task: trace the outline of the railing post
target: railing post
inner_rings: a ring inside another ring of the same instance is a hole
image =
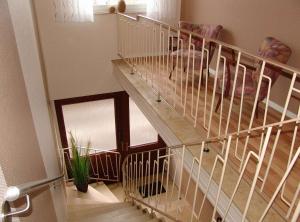
[[[299,201],[295,211],[294,210],[294,214],[292,218],[291,222],[297,222],[300,216],[300,201]]]
[[[168,204],[167,201],[168,203],[168,198],[169,184],[169,180],[170,164],[170,156],[171,152],[170,148],[167,148],[167,156],[168,154],[167,161],[167,171],[166,186],[166,195],[165,202],[166,200],[165,207],[165,211],[167,211]]]
[[[193,202],[192,209],[191,218],[191,222],[193,221],[193,217],[195,209],[196,201],[199,187],[199,183],[201,170],[203,154],[204,146],[205,146],[205,142],[202,142],[201,147],[199,158],[198,167],[197,177],[196,182],[196,186],[195,186]],[[191,170],[190,174],[192,174],[193,171]],[[199,219],[198,217],[197,219]],[[188,190],[188,187],[187,188]]]
[[[188,89],[189,72],[190,66],[190,58],[192,39],[192,34],[189,35],[188,50],[188,55],[187,62],[186,73],[185,88],[184,103],[183,112],[183,116],[187,115],[186,114],[187,99]]]
[[[157,97],[156,102],[161,102],[161,95],[159,91],[157,94]]]
[[[261,186],[261,190],[262,192],[265,186],[266,182],[266,181],[269,175],[269,173],[274,156],[275,152],[281,133],[282,129],[280,128],[279,128],[276,135],[275,140],[272,147],[271,152],[271,153],[267,166],[263,179],[263,181]],[[286,103],[285,103],[281,118],[281,123],[285,119],[290,100],[293,92],[297,76],[297,73],[294,73],[293,76],[291,83],[291,85],[288,92]]]
[[[158,148],[157,153],[157,167],[156,182],[156,191],[155,191],[156,193],[155,204],[156,209],[158,205],[158,188],[159,172],[159,168],[160,156],[160,152]]]
[[[266,216],[268,212],[273,204],[275,200],[275,199],[279,193],[288,177],[297,161],[300,155],[300,148],[299,146],[293,158],[287,168],[287,169],[284,174],[278,186],[277,187],[275,192],[273,192],[273,195],[261,217],[259,220],[259,222],[262,222]],[[298,205],[295,213],[299,215],[299,203]],[[293,219],[294,219],[296,219],[291,221],[296,221],[297,219],[297,215],[294,214]],[[294,217],[295,215],[295,218]]]
[[[8,201],[4,201],[2,204],[2,211],[0,215],[1,222],[11,222],[12,220],[13,219],[9,216],[5,216],[8,215],[11,211],[10,205]]]
[[[222,45],[220,44],[219,43],[218,51],[217,62],[216,69],[216,73],[214,79],[213,93],[212,97],[211,104],[210,112],[208,125],[207,138],[209,138],[211,133],[211,125],[213,117],[214,107],[215,98],[216,94],[217,86],[217,81],[218,75],[221,56],[222,49]]]
[[[178,196],[178,201],[181,200],[181,196],[182,182],[183,174],[184,162],[184,158],[186,146],[184,144],[182,148],[182,154],[181,152],[182,158],[181,156],[180,170],[181,168],[180,172],[179,181]],[[177,212],[176,219],[178,219],[178,210],[180,209],[177,209]]]
[[[130,74],[133,75],[135,74],[135,71],[134,64],[131,65]]]

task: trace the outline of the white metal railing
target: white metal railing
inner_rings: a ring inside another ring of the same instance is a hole
[[[204,207],[208,200],[212,205],[213,210],[211,216],[211,221],[216,221],[216,217],[220,216],[223,221],[268,221],[272,218],[277,221],[291,221],[296,222],[295,218],[299,215],[297,208],[297,203],[299,203],[299,191],[293,196],[293,200],[284,213],[278,212],[278,198],[283,190],[286,182],[292,178],[291,175],[297,173],[296,165],[300,163],[300,146],[296,148],[295,152],[291,157],[285,170],[274,187],[275,189],[270,197],[264,196],[262,191],[258,188],[259,175],[262,171],[263,165],[267,157],[266,152],[269,146],[270,141],[276,137],[276,133],[291,124],[296,124],[296,119],[281,124],[274,124],[237,133],[233,133],[225,137],[206,140],[198,144],[188,144],[132,154],[126,157],[122,165],[123,179],[123,185],[127,199],[139,200],[139,202],[152,207],[152,211],[159,210],[179,221],[201,221],[201,216],[205,211]],[[252,139],[260,135],[263,131],[265,135],[261,150],[251,150],[247,154],[240,174],[236,174],[236,177],[231,177],[229,158],[231,151],[235,149],[235,141],[247,138],[248,136]],[[215,147],[222,141],[223,151],[217,152],[214,157],[214,161],[210,163],[210,167],[207,167],[207,159],[212,160],[204,151],[205,146]],[[241,212],[240,218],[229,218],[229,213],[233,206],[239,203],[235,198],[243,198],[243,207],[239,207]],[[205,182],[204,189],[199,190],[200,183],[203,183],[201,176],[203,169],[209,171],[209,178]],[[227,198],[221,201],[221,195],[224,190],[228,189],[228,182],[232,187],[232,191],[226,194]],[[251,178],[251,182],[245,182],[247,168],[251,168],[253,171]],[[198,155],[189,160],[187,157],[195,148],[199,150]],[[211,195],[213,183],[217,184],[216,192]],[[250,208],[255,208],[256,215],[250,212]],[[179,214],[188,215],[189,218],[181,218]],[[192,209],[187,213],[182,213],[186,209]],[[226,204],[220,208],[221,202]],[[155,186],[149,186],[154,183],[158,184]],[[247,184],[247,190],[245,190],[245,184]],[[239,191],[243,186],[243,192]],[[165,193],[161,192],[165,189]],[[144,196],[148,193],[148,197]]]
[[[3,222],[8,222],[12,221],[12,217],[16,217],[22,215],[23,215],[29,211],[31,207],[31,200],[30,194],[31,194],[35,191],[40,190],[46,187],[50,188],[48,187],[54,186],[54,187],[63,181],[64,176],[63,174],[55,177],[34,181],[33,181],[15,186],[9,186],[5,194],[3,203],[2,204],[0,215],[0,221]],[[21,209],[17,209],[13,211],[11,209],[11,204],[18,200],[22,199],[20,198],[25,198],[25,206]]]
[[[127,199],[137,199],[142,203],[152,207],[151,211],[160,210],[167,213],[170,206],[170,200],[179,200],[180,196],[178,190],[178,181],[179,175],[182,175],[183,163],[182,153],[179,153],[185,151],[184,147],[177,148],[167,148],[132,154],[128,155],[122,165],[123,181],[123,186]],[[162,193],[163,189],[167,189],[164,195],[151,195],[145,200],[142,198],[151,193]],[[178,165],[172,169],[170,163],[175,161]],[[179,218],[172,218],[172,214],[165,214],[171,219],[176,221]],[[149,186],[155,182],[157,186]],[[161,186],[157,183],[161,181]],[[170,170],[174,170],[171,174]]]
[[[113,151],[107,151],[95,148],[77,147],[78,151],[80,155],[85,155],[87,151],[91,157],[89,158],[90,164],[90,180],[99,181],[120,182],[120,175],[121,155],[119,152]],[[70,173],[71,168],[72,164],[72,148],[61,148],[63,155],[65,170],[66,181],[72,181],[73,179]]]
[[[291,162],[296,149],[300,146],[298,125],[300,120],[300,106],[298,96],[300,92],[298,81],[300,76],[299,70],[278,62],[249,53],[237,47],[184,30],[180,29],[150,18],[140,15],[135,18],[122,14],[118,14],[118,52],[121,58],[130,65],[132,72],[147,82],[158,96],[158,101],[163,100],[189,120],[191,121],[195,128],[202,128],[206,130],[206,139],[220,139],[234,133],[238,135],[256,129],[263,129],[269,126],[277,126],[276,131],[268,145],[262,168],[257,177],[261,194],[269,191],[268,184],[274,180],[272,172],[281,176]],[[243,168],[249,159],[249,153],[255,148],[256,154],[252,153],[251,157],[260,159],[264,148],[264,142],[266,138],[266,132],[262,130],[259,136],[252,138],[246,134],[242,141],[238,136],[234,143],[234,149],[230,149],[229,160],[242,175],[249,170]],[[299,174],[295,174],[293,183],[284,182],[280,196],[280,201],[284,204],[283,208],[291,209],[299,200]],[[287,89],[282,89],[281,95],[283,102],[282,107],[272,101],[278,94],[271,88],[275,82],[266,73],[269,69],[273,69],[288,76]],[[246,73],[253,69],[253,64],[257,64],[258,81],[252,97],[245,95]],[[200,66],[195,66],[195,57],[193,39],[202,40]],[[207,43],[213,43],[216,50],[216,58],[209,66],[208,61],[211,51],[206,47]],[[228,88],[225,75],[229,68],[235,71],[231,75],[231,87]],[[175,55],[172,50],[175,46],[179,49],[188,49],[187,58],[183,58],[182,51],[178,50]],[[226,154],[225,142],[219,141],[219,148],[222,155]],[[239,98],[235,95],[238,81],[241,81],[241,94]],[[260,91],[263,84],[267,92],[261,102]],[[287,131],[281,130],[284,124],[295,122]],[[229,59],[228,53],[237,55],[233,62],[231,61],[228,69]],[[182,34],[188,35],[188,40],[187,44],[182,38]],[[215,67],[215,71],[211,76],[209,67]],[[290,218],[292,212],[290,209],[285,217]],[[277,190],[272,190],[266,195],[270,196]],[[218,162],[225,162],[225,159],[219,159]],[[184,67],[184,59],[186,59],[186,67]],[[218,105],[219,111],[215,112]]]
[[[12,220],[12,218],[28,212],[31,206],[30,198],[30,194],[35,191],[47,187],[55,186],[58,183],[62,181],[68,182],[73,180],[70,172],[72,164],[72,148],[60,148],[62,156],[61,167],[64,171],[62,175],[52,178],[29,182],[24,184],[9,187],[6,192],[0,215],[0,222],[8,222]],[[104,151],[99,149],[93,148],[81,147],[77,147],[80,155],[84,155],[88,152],[90,156],[90,180],[99,181],[120,182],[120,175],[121,155],[119,152],[111,151]],[[10,208],[10,204],[14,202],[24,197],[25,197],[26,204],[24,208],[13,211],[12,212]]]

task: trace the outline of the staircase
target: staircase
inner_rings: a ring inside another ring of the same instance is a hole
[[[90,179],[94,181],[122,181],[125,199],[117,198],[112,191],[102,183],[91,185],[87,194],[78,193],[73,186],[67,186],[68,204],[68,221],[80,222],[149,221],[190,221],[217,222],[221,221],[248,222],[298,222],[300,217],[300,132],[299,128],[300,120],[299,88],[300,70],[263,58],[253,55],[234,46],[210,39],[206,39],[197,34],[178,29],[144,16],[133,18],[127,15],[119,14],[118,21],[118,50],[121,60],[114,61],[115,75],[122,86],[150,118],[158,132],[168,144],[180,144],[180,145],[138,153],[132,153],[123,159],[117,152],[100,152],[96,149],[92,149],[97,166],[91,169]],[[68,149],[62,150],[64,173],[57,177],[8,188],[0,217],[5,222],[12,217],[27,212],[30,207],[30,193],[64,179],[68,181],[68,172],[71,162]],[[254,99],[248,100],[244,97],[236,98],[233,91],[231,96],[224,96],[225,68],[221,68],[226,62],[225,49],[231,49],[237,56],[233,85],[233,90],[238,80],[239,70],[247,71],[248,67],[243,63],[252,60],[258,60],[260,73]],[[188,36],[189,42],[186,47],[190,49],[194,47],[192,39],[202,38],[204,48],[207,42],[213,42],[218,50],[214,76],[209,76],[209,69],[204,68],[204,49],[201,57],[201,67],[195,67],[191,64],[195,56],[188,53],[188,64],[185,70],[180,63],[178,51],[175,59],[170,53],[169,46],[174,46],[176,35],[179,48],[182,33]],[[272,81],[268,82],[267,97],[259,104],[259,92],[267,77],[264,73],[271,66],[286,72],[290,78],[288,89],[282,93],[284,102],[279,107],[270,99],[276,96],[271,89]],[[26,208],[11,212],[10,202],[26,197]],[[171,63],[175,63],[173,77],[169,79]],[[85,151],[85,147],[79,147],[79,151]],[[109,169],[113,169],[113,174],[109,175]],[[217,113],[216,106],[221,108]]]
[[[164,219],[157,217],[155,213],[151,213],[148,209],[144,208],[137,204],[133,202],[124,202],[116,197],[104,183],[99,183],[90,185],[87,193],[79,193],[73,185],[67,185],[68,209],[68,222],[121,222],[125,221],[138,222],[155,222],[164,221]]]

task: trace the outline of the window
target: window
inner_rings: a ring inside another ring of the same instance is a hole
[[[130,146],[136,146],[143,145],[151,143],[154,143],[158,141],[158,134],[151,124],[147,119],[142,112],[137,106],[132,99],[129,100],[130,120]]]
[[[114,99],[106,99],[102,100],[65,105],[62,107],[66,131],[67,132],[71,131],[78,141],[81,146],[86,146],[87,142],[90,140],[92,144],[92,147],[102,150],[112,150],[117,148],[116,139],[115,118],[115,114]],[[68,141],[69,143],[69,134],[67,134]]]
[[[147,0],[126,0],[126,6],[127,4],[126,11],[128,13],[145,13],[147,9]],[[110,6],[115,6],[118,4],[119,0],[94,0],[94,12],[97,13],[107,13]]]

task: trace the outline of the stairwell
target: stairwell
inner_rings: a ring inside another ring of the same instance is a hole
[[[176,67],[176,73],[181,72],[181,85],[175,80],[168,78],[168,65],[165,65],[165,60],[169,62],[162,52],[162,43],[171,40],[160,36],[170,36],[172,27],[142,16],[136,19],[126,15],[119,15],[119,49],[121,60],[113,61],[115,77],[119,80],[120,84],[140,108],[169,147],[129,155],[117,163],[116,169],[122,168],[117,174],[118,181],[122,181],[123,185],[107,186],[101,182],[90,185],[87,193],[79,193],[72,184],[67,184],[66,189],[67,197],[68,221],[80,222],[157,221],[245,221],[298,222],[300,213],[299,193],[300,195],[299,172],[300,143],[299,139],[300,107],[297,116],[287,117],[288,103],[293,93],[300,93],[299,89],[294,87],[296,78],[299,78],[300,71],[261,58],[263,64],[261,74],[262,80],[266,62],[293,73],[286,104],[283,113],[275,114],[266,100],[265,115],[258,121],[254,118],[256,102],[252,108],[249,103],[244,104],[250,115],[244,119],[251,122],[242,124],[244,115],[237,110],[242,106],[233,103],[234,99],[226,102],[221,92],[221,109],[219,113],[214,111],[214,106],[217,89],[217,73],[212,82],[206,69],[206,89],[200,97],[201,82],[199,81],[198,98],[196,103],[195,78],[194,72],[187,72],[184,79],[182,68]],[[60,176],[10,188],[7,193],[0,217],[4,221],[27,211],[30,207],[30,192],[48,186],[63,179],[68,180],[66,171]],[[135,44],[133,36],[137,36],[135,27],[143,34],[144,27],[156,35],[159,33],[160,42],[152,40],[154,52],[149,45],[150,40],[146,37],[142,38],[145,47]],[[11,213],[9,203],[26,196],[27,207]],[[216,41],[219,49],[217,67],[220,65],[222,47],[232,47]],[[152,189],[156,181],[156,191],[149,197],[143,197],[152,183]],[[166,190],[166,194],[158,194],[158,189],[162,190],[162,184]],[[238,129],[227,130],[237,123]],[[240,54],[250,55],[233,47]],[[99,172],[98,177],[89,179],[101,181]],[[280,157],[274,156],[276,147]],[[179,37],[182,30],[175,29]],[[197,78],[201,81],[203,72]],[[140,18],[149,22],[141,22]],[[192,41],[192,33],[185,33],[190,35]],[[228,113],[222,112],[228,108]]]

